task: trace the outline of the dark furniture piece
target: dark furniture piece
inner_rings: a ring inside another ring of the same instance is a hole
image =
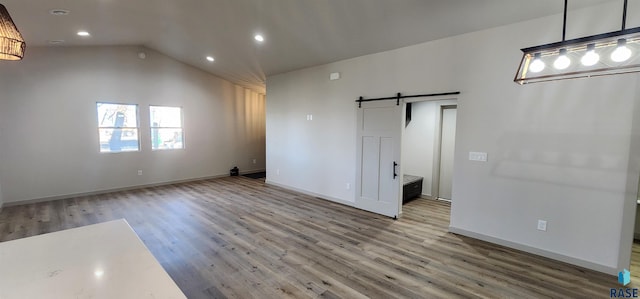
[[[422,193],[423,177],[416,176],[410,175],[403,175],[403,204],[404,204],[417,197],[421,196]]]

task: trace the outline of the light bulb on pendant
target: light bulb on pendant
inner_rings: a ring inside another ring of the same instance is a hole
[[[619,39],[618,42],[618,47],[613,51],[611,55],[611,59],[615,62],[622,62],[627,60],[631,57],[631,53],[632,54],[630,49],[626,47],[626,39]]]
[[[571,60],[566,56],[567,50],[565,49],[560,49],[559,53],[560,55],[554,62],[554,67],[559,70],[561,70],[565,69],[571,64]]]
[[[543,69],[544,71],[545,66],[544,62],[541,59],[541,54],[539,53],[535,53],[534,56],[534,58],[529,67],[529,70],[534,73],[537,73],[542,71]]]
[[[599,61],[600,57],[595,51],[595,44],[588,44],[587,47],[587,51],[583,57],[581,59],[581,63],[585,66],[592,66],[596,64]]]

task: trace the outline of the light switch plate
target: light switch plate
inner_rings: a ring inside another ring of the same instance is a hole
[[[487,162],[488,158],[488,154],[485,152],[469,152],[469,159],[470,161],[474,161]]]

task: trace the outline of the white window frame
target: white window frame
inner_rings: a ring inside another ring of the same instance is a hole
[[[151,147],[152,151],[178,150],[183,150],[186,148],[185,141],[184,117],[184,108],[181,106],[157,105],[149,105],[149,117],[150,135]],[[180,108],[180,127],[175,127],[153,126],[153,118],[151,114],[152,112],[152,107],[157,107],[176,108]],[[154,148],[154,134],[153,132],[155,128],[159,130],[164,129],[178,129],[182,132],[181,141],[182,146],[179,148]]]
[[[97,101],[95,107],[95,112],[97,116],[98,148],[99,153],[112,154],[139,152],[141,151],[140,134],[140,124],[139,105],[134,103],[111,102],[105,101]],[[136,110],[135,112],[136,118],[136,127],[129,127],[101,126],[101,119],[105,116],[101,115],[98,115],[98,106],[101,104],[133,106],[134,106]],[[102,151],[101,147],[100,138],[101,129],[110,129],[114,130],[117,129],[128,130],[132,130],[132,129],[136,131],[137,150],[131,150],[109,151]]]

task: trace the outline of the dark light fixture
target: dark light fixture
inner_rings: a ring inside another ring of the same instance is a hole
[[[16,27],[12,19],[4,5],[0,4],[0,60],[20,60],[24,57],[25,42],[22,36]]]
[[[617,31],[569,40],[565,40],[566,33],[567,5],[568,0],[565,0],[562,41],[554,43],[531,47],[522,49],[523,55],[514,82],[521,84],[570,79],[640,72],[640,27],[626,29],[627,0],[624,0],[624,5],[621,30]]]

